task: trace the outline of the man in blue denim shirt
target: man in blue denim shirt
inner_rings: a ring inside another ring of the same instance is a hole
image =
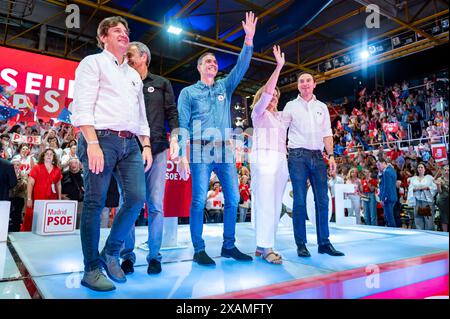
[[[245,34],[245,43],[235,66],[227,77],[215,82],[218,66],[215,56],[211,53],[204,53],[198,60],[197,68],[202,79],[195,84],[185,88],[181,91],[178,101],[178,106],[182,155],[181,162],[178,166],[178,170],[182,178],[186,180],[192,171],[192,201],[190,211],[190,226],[191,236],[195,252],[194,261],[201,265],[215,265],[214,261],[205,253],[205,245],[202,235],[204,210],[210,177],[212,170],[216,173],[222,185],[225,199],[224,216],[224,240],[221,255],[227,258],[231,257],[237,260],[252,261],[251,257],[240,252],[235,246],[235,230],[238,202],[239,202],[238,179],[232,151],[229,142],[231,130],[231,118],[230,109],[231,97],[233,92],[243,77],[249,66],[253,50],[253,40],[257,20],[252,12],[246,14],[246,21],[242,23]],[[185,152],[188,132],[191,139],[190,153],[191,167]]]

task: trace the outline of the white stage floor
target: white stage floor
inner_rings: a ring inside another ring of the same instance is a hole
[[[398,269],[389,270],[383,276],[382,284],[377,288],[371,288],[370,293],[364,285],[364,278],[360,276],[352,277],[343,287],[336,298],[359,298],[442,276],[448,275],[448,256],[449,244],[448,233],[419,231],[407,229],[392,229],[384,227],[362,226],[340,227],[330,223],[330,239],[336,249],[345,252],[345,257],[333,257],[317,253],[315,227],[308,225],[308,248],[312,254],[312,258],[301,258],[297,257],[291,224],[280,224],[275,248],[283,255],[284,265],[272,265],[257,257],[251,262],[244,263],[220,257],[223,228],[223,224],[204,224],[204,237],[208,254],[216,260],[217,266],[213,268],[200,266],[192,262],[193,250],[190,239],[189,225],[178,225],[178,237],[179,249],[162,250],[163,262],[161,275],[147,275],[146,251],[139,249],[135,250],[137,257],[134,274],[127,276],[127,284],[116,284],[116,291],[104,293],[95,292],[79,285],[83,269],[81,247],[79,233],[59,236],[40,236],[28,232],[10,233],[9,239],[18,256],[28,271],[42,298],[82,299],[101,298],[109,299],[114,298],[140,299],[145,298],[164,298],[176,299],[219,297],[254,289],[271,291],[276,285],[292,283],[298,285],[300,281],[310,278],[330,278],[334,275],[372,265],[378,265],[406,260],[406,264]],[[0,298],[31,298],[25,292],[21,276],[7,248],[1,251],[0,268]],[[242,251],[254,256],[255,246],[255,238],[254,231],[250,223],[238,223],[236,227],[236,246]],[[303,294],[300,290],[296,292],[267,294],[267,298],[322,298],[321,292],[313,291]],[[426,263],[410,262],[412,258],[429,256],[435,254],[444,254],[444,258]],[[146,241],[147,227],[136,227],[136,244]],[[102,228],[100,244],[101,249],[110,230]],[[4,284],[10,285],[7,289]]]

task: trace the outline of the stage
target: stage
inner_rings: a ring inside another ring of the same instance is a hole
[[[204,267],[192,262],[193,250],[190,240],[189,225],[178,225],[178,248],[162,249],[162,273],[157,275],[147,275],[146,250],[136,249],[137,260],[134,274],[127,276],[127,284],[116,284],[116,291],[101,293],[92,291],[80,285],[83,267],[79,234],[46,237],[24,232],[9,234],[9,243],[0,243],[0,298],[88,299],[105,298],[150,299],[233,298],[256,299],[260,298],[343,299],[370,298],[425,298],[448,295],[448,263],[449,239],[447,233],[368,226],[337,226],[330,222],[330,238],[336,249],[343,251],[347,256],[335,257],[318,254],[314,226],[308,223],[308,247],[312,258],[301,258],[297,256],[289,217],[285,216],[279,228],[275,250],[281,253],[284,259],[283,265],[271,265],[255,255],[255,236],[251,223],[238,223],[236,227],[236,245],[244,252],[254,256],[254,262],[240,262],[220,257],[223,224],[205,224],[204,231],[207,252],[217,263],[216,267]],[[147,227],[136,227],[136,244],[146,241]],[[101,249],[109,231],[102,228],[100,245]]]

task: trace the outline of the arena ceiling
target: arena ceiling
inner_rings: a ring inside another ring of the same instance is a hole
[[[264,0],[74,0],[0,0],[0,45],[16,47],[70,59],[78,60],[97,51],[95,38],[96,28],[100,20],[110,15],[121,15],[128,20],[131,31],[130,40],[147,43],[152,53],[151,70],[181,84],[195,83],[199,77],[196,68],[196,60],[203,52],[214,51],[219,61],[220,75],[226,74],[232,67],[242,46],[244,34],[241,25],[246,11],[252,10],[259,18],[255,39],[254,57],[250,68],[237,91],[242,95],[252,95],[270,75],[274,66],[271,47],[276,44],[281,46],[286,55],[287,63],[278,82],[284,91],[295,90],[295,75],[302,70],[312,72],[320,82],[352,72],[371,64],[380,63],[425,50],[448,42],[448,0],[412,0],[408,1],[390,0],[285,0],[278,1]],[[67,15],[65,9],[68,4],[77,4],[81,13],[80,28],[68,29],[65,22]],[[370,4],[376,4],[380,10],[379,27],[368,28],[366,21],[376,22],[365,7]],[[183,32],[177,36],[166,32],[170,24],[182,28]],[[371,51],[369,58],[362,60],[359,53],[363,50]]]

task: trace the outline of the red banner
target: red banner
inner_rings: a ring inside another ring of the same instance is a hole
[[[64,92],[52,89],[43,89],[39,96],[37,108],[37,117],[44,119],[57,118],[61,111],[64,107],[66,98]]]
[[[190,213],[190,208],[192,196],[192,181],[191,177],[186,181],[182,180],[177,170],[177,165],[170,160],[167,161],[166,181],[164,199],[164,217],[189,217]],[[167,150],[167,157],[169,158],[169,150]]]
[[[447,159],[447,154],[446,145],[444,144],[433,144],[431,145],[432,149],[432,155],[435,160],[437,163],[441,163],[443,164]]]
[[[29,94],[41,95],[43,89],[54,89],[63,91],[65,96],[73,98],[73,88],[75,75],[75,71],[78,65],[78,62],[48,56],[0,46],[0,79],[0,83],[6,83],[11,86],[15,87],[17,92],[23,92]]]

